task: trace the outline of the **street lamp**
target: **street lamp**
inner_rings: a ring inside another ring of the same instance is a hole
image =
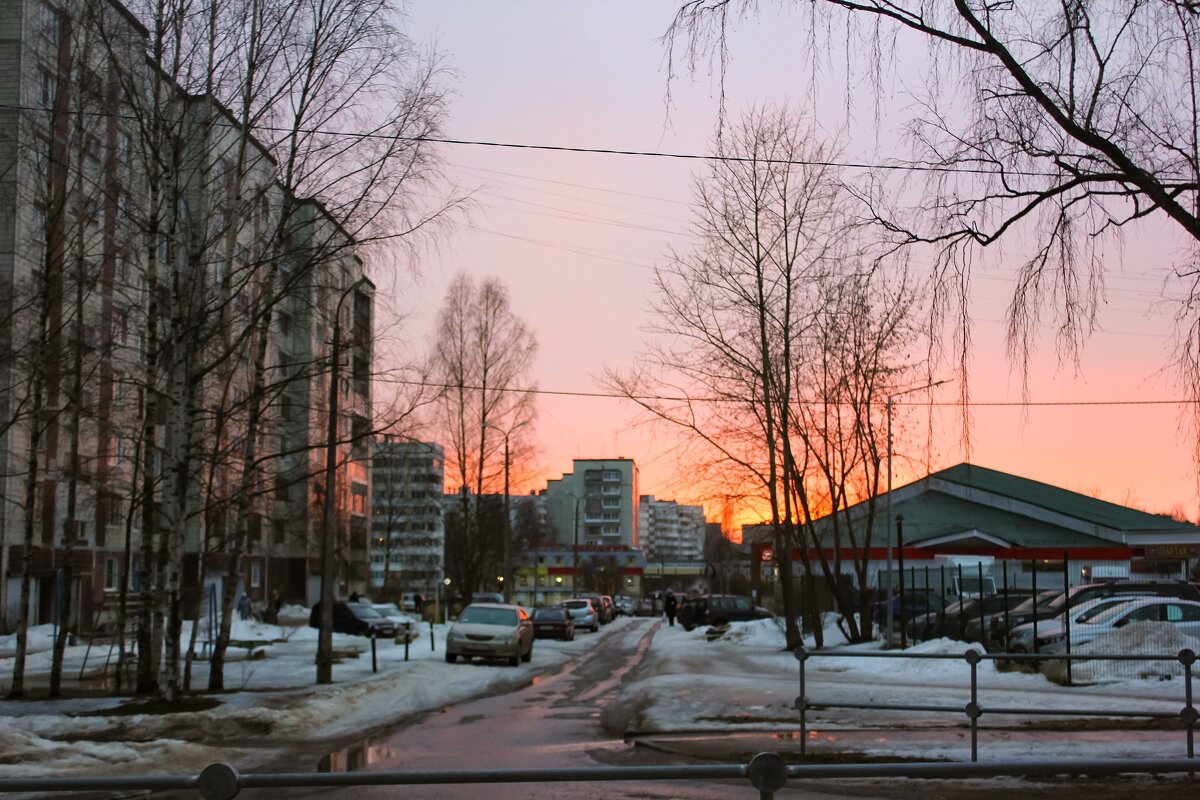
[[[579,546],[579,499],[574,493],[566,493],[574,501],[573,524],[573,560],[572,583],[572,591],[578,595]]]
[[[509,430],[505,430],[485,422],[482,426],[484,430],[489,428],[500,432],[504,439],[504,492],[503,511],[504,515],[503,530],[502,573],[500,580],[502,582],[511,575],[510,541],[511,537],[509,510],[509,481],[510,469]]]
[[[886,641],[890,646],[892,642],[894,614],[892,594],[894,590],[893,575],[893,541],[891,507],[893,470],[892,469],[892,428],[893,398],[914,392],[933,388],[948,383],[949,378],[935,382],[899,391],[887,396],[886,412],[887,416],[887,487],[885,521],[887,550]]]
[[[317,654],[317,684],[332,684],[333,649],[332,645],[333,601],[333,544],[336,522],[336,466],[337,462],[339,375],[341,351],[341,318],[342,306],[347,297],[369,279],[364,275],[353,282],[342,294],[336,306],[332,331],[330,377],[325,465],[325,491],[321,545],[321,557],[319,634]]]

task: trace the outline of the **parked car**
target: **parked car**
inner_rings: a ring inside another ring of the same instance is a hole
[[[633,616],[635,612],[635,605],[632,597],[620,595],[613,598],[616,611],[619,616]]]
[[[463,609],[447,633],[445,645],[445,661],[454,664],[460,656],[467,658],[477,657],[506,660],[511,666],[518,666],[521,661],[529,662],[532,656],[534,635],[533,625],[526,611],[520,606],[495,603],[472,603]]]
[[[744,597],[733,595],[703,595],[695,597],[690,597],[681,604],[677,613],[677,618],[685,630],[690,630],[703,625],[719,625],[729,622],[770,618],[774,616],[767,610],[753,605]]]
[[[505,604],[506,602],[502,593],[477,592],[472,594],[470,603],[488,603]]]
[[[575,598],[563,602],[562,607],[566,609],[571,616],[576,629],[586,629],[596,633],[599,629],[599,615],[589,598]]]
[[[925,614],[913,620],[907,629],[909,637],[919,640],[926,640],[945,637],[967,641],[980,641],[979,625],[980,619],[992,614],[1002,613],[1007,602],[1015,602],[1015,598],[1001,594],[964,598],[948,606],[941,612]]]
[[[420,631],[419,620],[407,614],[403,613],[395,603],[375,603],[371,605],[386,618],[393,622],[396,628],[398,640],[404,641],[406,637],[409,642],[415,640],[419,635]]]
[[[946,602],[936,589],[915,588],[917,589],[906,589],[904,593],[904,606],[903,610],[905,619],[913,620],[926,614],[940,612],[945,608]],[[874,604],[874,620],[881,626],[885,626],[888,604],[885,599],[881,599]],[[901,617],[901,610],[900,595],[898,591],[892,597],[891,603],[894,624],[898,624]]]
[[[1169,623],[1182,633],[1194,639],[1200,640],[1200,602],[1170,597],[1142,597],[1108,608],[1085,622],[1073,624],[1070,629],[1070,644],[1072,648],[1086,644],[1126,626],[1138,622],[1156,622]],[[1055,653],[1066,651],[1068,633],[1064,625],[1047,632],[1039,651]],[[1043,637],[1039,630],[1039,642]]]
[[[588,596],[586,597],[592,604],[597,613],[597,617],[601,625],[608,625],[612,620],[612,606],[604,603],[602,597],[598,595]]]
[[[1200,587],[1181,581],[1119,580],[1121,581],[1099,582],[1072,587],[1069,592],[1060,592],[1055,598],[1034,609],[1015,609],[1010,615],[1010,625],[1014,627],[1032,621],[1035,617],[1039,620],[1057,617],[1066,610],[1096,597],[1125,595],[1134,596],[1176,597],[1200,602]]]
[[[1065,612],[1056,618],[1025,623],[1015,627],[1009,633],[1008,651],[1015,653],[1034,653],[1047,644],[1050,636],[1061,632],[1065,627]],[[1071,611],[1071,623],[1073,629],[1075,625],[1087,622],[1110,608],[1130,601],[1128,594],[1108,597],[1100,597],[1077,604]]]
[[[534,610],[531,616],[534,628],[535,638],[552,638],[567,641],[574,640],[575,626],[574,621],[567,609],[560,606],[538,608]]]
[[[1004,620],[1012,614],[1013,610],[1031,599],[1030,591],[1011,590],[1006,594],[1002,592],[993,596],[999,599],[984,608],[982,619],[978,613],[967,618],[963,632],[965,641],[974,642],[981,642],[989,649],[999,650],[1004,648]]]
[[[379,638],[392,638],[397,634],[396,624],[370,605],[362,603],[335,602],[332,608],[333,616],[333,632]],[[321,603],[319,601],[313,605],[310,614],[309,625],[314,628],[319,627]]]

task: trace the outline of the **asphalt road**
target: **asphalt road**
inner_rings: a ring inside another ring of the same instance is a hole
[[[595,648],[557,670],[535,675],[530,683],[517,691],[460,704],[426,715],[388,733],[358,743],[326,757],[326,769],[374,772],[396,771],[576,768],[712,764],[713,760],[699,760],[625,742],[620,731],[606,731],[601,717],[626,676],[645,665],[644,656],[659,623],[642,622],[605,628],[598,634],[580,634],[598,637]],[[708,800],[734,800],[759,796],[746,778],[729,781],[690,779],[681,781],[654,781],[566,783],[489,783],[486,788],[468,784],[410,787],[360,787],[341,789],[288,790],[288,797],[354,798],[407,796],[434,800],[465,799],[511,800],[535,797],[550,800],[591,800],[601,798]],[[504,666],[478,663],[460,664],[447,669],[511,669]],[[278,797],[278,790],[246,790],[239,797]],[[810,798],[857,796],[806,792],[802,796]],[[779,797],[800,796],[799,791],[782,791]]]
[[[715,764],[769,749],[784,752],[791,762],[799,757],[794,743],[764,734],[662,736],[626,742],[623,728],[630,711],[614,708],[613,700],[624,679],[656,667],[646,654],[649,642],[658,630],[658,622],[641,620],[601,630],[592,649],[558,668],[538,668],[536,646],[533,663],[519,668],[531,679],[513,691],[450,706],[403,722],[391,731],[352,744],[334,753],[297,749],[286,762],[274,765],[269,771],[309,771],[321,760],[323,771],[364,773],[506,769],[541,769]],[[1167,800],[1200,797],[1200,783],[1185,776],[1168,778],[1053,779],[1034,782],[1020,779],[966,780],[824,780],[790,785],[775,794],[781,798],[919,798],[923,800],[978,800],[1004,795],[1024,798],[1108,800],[1138,796]],[[309,797],[340,798],[402,797],[504,800],[535,797],[550,800],[636,799],[729,800],[759,796],[746,778],[728,781],[693,778],[676,781],[656,780],[574,783],[504,783],[302,789],[244,790],[239,798]],[[495,664],[461,663],[446,669],[512,670]],[[862,731],[865,736],[921,736],[916,731]]]

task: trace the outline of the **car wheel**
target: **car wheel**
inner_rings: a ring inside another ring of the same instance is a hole
[[[521,661],[521,657],[518,652],[513,655],[508,661],[508,665],[512,667],[518,667]]]
[[[533,645],[532,640],[528,650],[522,658],[522,661],[528,663],[532,660]]]
[[[599,627],[598,623],[593,623],[591,630],[593,633],[597,633],[599,629]]]
[[[445,658],[446,662],[454,665],[457,661],[457,655],[446,651]]]

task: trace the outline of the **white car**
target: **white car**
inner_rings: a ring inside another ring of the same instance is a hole
[[[1035,623],[1031,622],[1014,627],[1009,634],[1008,649],[1014,653],[1033,653],[1047,644],[1050,638],[1063,636],[1064,620],[1064,613],[1053,618],[1038,620],[1036,624],[1037,648],[1034,644]],[[1124,604],[1135,598],[1128,595],[1116,595],[1118,596],[1099,597],[1083,602],[1071,609],[1071,622],[1072,628],[1081,623],[1086,623],[1104,611],[1115,606]]]
[[[402,612],[395,603],[375,603],[371,606],[395,624],[397,633],[397,640],[404,641],[407,636],[407,641],[411,642],[419,636],[420,628],[419,622],[416,618]]]
[[[1135,599],[1110,607],[1086,622],[1071,625],[1070,642],[1072,649],[1083,645],[1132,623],[1145,621],[1171,623],[1177,630],[1193,638],[1200,639],[1200,602],[1168,597],[1145,597]],[[1065,652],[1067,636],[1062,628],[1052,634],[1047,630],[1046,644],[1041,647],[1042,652]],[[1043,638],[1039,632],[1039,641]]]
[[[506,660],[512,666],[519,666],[521,661],[531,661],[534,636],[534,629],[528,613],[520,606],[495,603],[472,603],[462,610],[447,634],[445,646],[445,658],[448,663],[455,663],[460,655],[467,658],[478,657]]]

